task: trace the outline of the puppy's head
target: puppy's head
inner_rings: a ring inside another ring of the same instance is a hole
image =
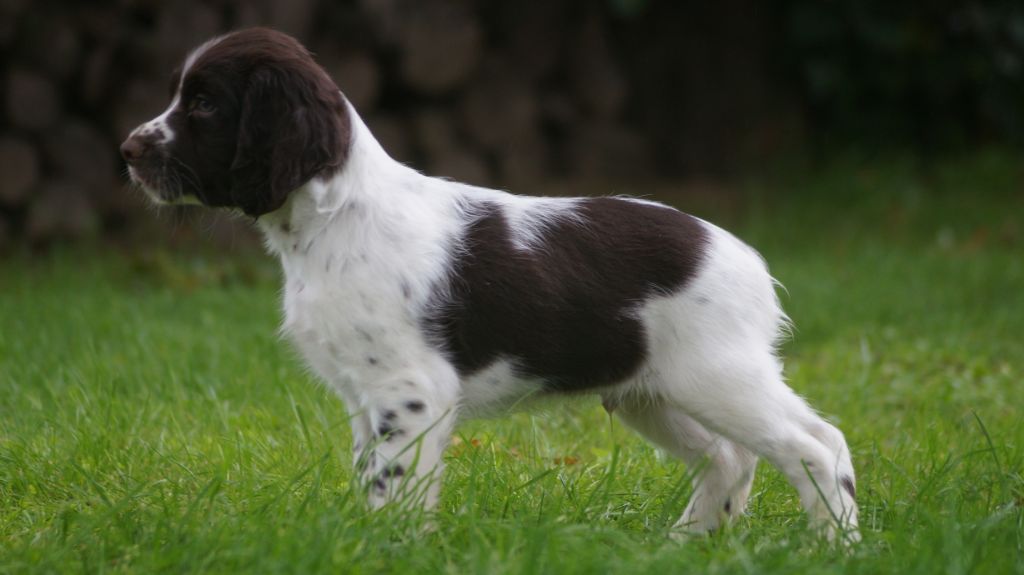
[[[253,217],[277,210],[285,201],[289,193],[315,177],[328,177],[338,170],[346,159],[350,137],[350,124],[342,93],[304,47],[292,37],[267,29],[256,28],[235,32],[207,42],[192,52],[172,78],[170,87],[171,105],[159,116],[135,129],[120,147],[131,177],[158,203],[199,203],[209,206],[238,208]]]

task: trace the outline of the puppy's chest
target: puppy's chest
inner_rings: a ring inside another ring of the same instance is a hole
[[[325,265],[287,265],[284,295],[284,319],[282,328],[306,361],[321,377],[337,386],[347,395],[397,372],[420,369],[438,359],[441,353],[423,332],[420,301],[430,296],[423,282],[414,281],[407,267],[384,269],[369,262],[355,261],[327,273],[316,273]],[[499,358],[484,369],[464,377],[461,382],[460,402],[467,416],[487,416],[504,412],[543,390],[543,381],[518,374],[513,361]]]
[[[325,260],[317,265],[293,265],[286,272],[284,295],[284,319],[282,328],[313,368],[325,378],[366,379],[383,372],[402,368],[403,356],[422,348],[424,343],[408,292],[403,286],[401,278],[361,261],[334,262],[334,269]]]

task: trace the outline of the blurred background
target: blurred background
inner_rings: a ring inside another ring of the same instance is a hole
[[[950,159],[993,149],[1012,166],[1024,141],[1024,4],[1018,1],[740,0],[692,3],[663,0],[549,0],[541,2],[501,2],[477,0],[108,1],[0,0],[0,246],[41,246],[81,238],[139,239],[195,235],[234,242],[249,236],[243,221],[173,209],[174,217],[155,216],[139,193],[127,189],[117,146],[132,128],[167,107],[169,74],[189,49],[217,33],[253,25],[271,26],[295,35],[314,52],[392,155],[425,172],[526,193],[671,193],[673,198],[699,197],[704,202],[734,202],[733,183],[782,169],[808,172],[839,158],[855,157],[857,166],[897,156],[923,172]],[[963,188],[965,202],[975,190]]]

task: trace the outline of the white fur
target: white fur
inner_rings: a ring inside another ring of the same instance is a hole
[[[574,210],[579,200],[520,197],[424,176],[390,159],[352,110],[352,151],[344,169],[328,181],[314,180],[293,193],[284,208],[259,220],[270,250],[280,256],[285,275],[283,331],[292,339],[312,368],[342,395],[351,414],[358,457],[368,464],[364,475],[369,483],[396,462],[409,472],[400,482],[391,477],[370,490],[373,504],[382,504],[415,483],[410,477],[427,478],[427,505],[435,501],[443,448],[457,415],[497,412],[540,392],[543,383],[515,377],[512,363],[504,359],[460,382],[453,366],[425,338],[418,321],[458,250],[461,235],[474,217],[466,198],[485,199],[501,206],[512,228],[517,248],[527,250],[541,246],[547,225],[565,219],[578,219]],[[773,281],[759,255],[727,232],[705,223],[711,239],[707,258],[697,277],[683,291],[647,301],[637,310],[648,332],[649,358],[636,377],[604,390],[605,405],[618,411],[625,422],[694,466],[708,459],[679,527],[701,532],[743,511],[759,453],[779,467],[796,486],[814,522],[835,526],[829,515],[837,515],[843,527],[856,527],[856,506],[839,484],[839,476],[854,477],[843,435],[816,415],[783,381],[774,346],[787,320],[776,299]],[[374,431],[390,411],[408,435],[371,446]],[[427,407],[416,415],[402,406],[414,399]],[[803,467],[808,463],[813,483]]]

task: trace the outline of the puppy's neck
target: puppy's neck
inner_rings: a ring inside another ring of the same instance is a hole
[[[351,148],[345,165],[329,178],[315,178],[293,192],[281,208],[260,218],[258,222],[270,251],[286,259],[308,252],[310,244],[333,228],[343,227],[351,231],[381,223],[387,212],[397,208],[395,196],[418,189],[417,180],[425,177],[392,159],[383,149],[350,104],[347,108],[352,127]]]

